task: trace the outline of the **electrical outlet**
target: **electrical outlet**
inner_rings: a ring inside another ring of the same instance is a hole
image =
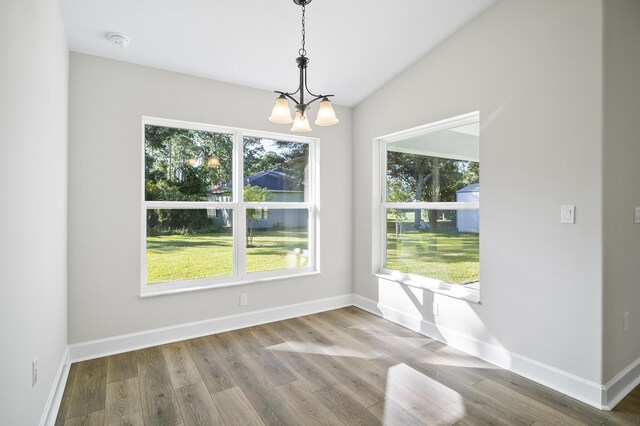
[[[38,359],[36,356],[32,362],[32,386],[33,388],[36,384],[38,379]]]
[[[635,207],[635,218],[634,222],[637,224],[640,224],[640,207]]]
[[[630,323],[629,312],[625,312],[623,315],[623,330],[628,332]]]
[[[248,296],[246,293],[242,293],[241,295],[240,293],[240,306],[246,306],[248,303]]]

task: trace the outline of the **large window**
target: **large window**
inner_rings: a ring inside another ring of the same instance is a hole
[[[226,128],[151,118],[143,118],[144,171],[142,285],[141,295],[148,295],[249,282],[314,272],[317,264],[315,257],[317,240],[315,236],[317,200],[315,163],[317,147],[315,139]]]
[[[380,272],[403,282],[430,289],[461,295],[472,294],[471,300],[477,296],[479,288],[479,203],[480,186],[479,149],[479,117],[477,113],[473,113],[381,138],[381,195],[380,214],[382,233],[380,240],[382,245],[380,267]]]

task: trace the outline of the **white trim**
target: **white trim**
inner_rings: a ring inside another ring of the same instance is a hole
[[[354,305],[374,314],[389,320],[460,350],[541,384],[599,409],[610,409],[602,404],[602,396],[603,386],[597,383],[513,352],[499,346],[485,342],[451,329],[437,325],[422,318],[413,316],[386,305],[374,301],[359,295],[353,294]],[[636,364],[632,369],[640,371],[640,367]]]
[[[640,385],[640,358],[638,358],[629,365],[608,382],[604,386],[602,398],[603,402],[603,408],[607,410],[611,410],[626,396],[637,386]]]
[[[381,207],[388,209],[404,209],[413,210],[417,209],[438,210],[479,210],[479,202],[383,202]]]
[[[401,147],[397,147],[387,148],[387,151],[398,152],[400,153],[411,154],[433,157],[456,160],[478,162],[478,157],[466,156],[457,154],[443,153],[433,151],[421,150],[415,148]]]
[[[229,331],[262,324],[340,308],[352,305],[352,294],[345,295],[244,313],[144,331],[69,345],[69,362],[76,362],[130,351],[193,338]]]
[[[434,122],[427,124],[381,136],[375,139],[386,141],[384,142],[393,142],[404,139],[412,138],[421,135],[450,129],[453,127],[458,127],[479,122],[479,111],[472,112]]]
[[[69,371],[70,364],[69,359],[69,347],[67,346],[63,352],[58,369],[54,378],[54,381],[44,408],[39,425],[42,426],[53,426],[55,423],[62,399]]]

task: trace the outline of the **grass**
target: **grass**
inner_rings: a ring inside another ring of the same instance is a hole
[[[438,232],[407,230],[403,230],[400,236],[396,236],[394,232],[387,232],[387,255],[386,268],[437,279],[452,284],[466,284],[479,281],[479,235],[472,233],[457,233],[453,230],[445,228]]]
[[[479,281],[479,235],[471,233],[456,233],[454,227],[442,224],[439,232],[404,230],[398,238],[394,233],[395,224],[391,221],[387,238],[387,268],[437,279],[454,284],[464,284]],[[233,240],[230,232],[204,234],[155,236],[147,238],[147,284],[193,279],[231,276],[233,261]],[[246,264],[247,272],[260,272],[304,267],[308,265],[308,259],[303,251],[308,248],[307,232],[295,231],[254,230],[253,247],[247,248]]]
[[[147,237],[147,284],[171,281],[231,276],[233,266],[233,239],[230,232],[205,234],[185,235],[180,234]],[[304,251],[308,248],[307,232],[293,231],[254,230],[253,247],[247,248],[246,265],[247,272],[257,272],[304,267],[309,263]]]

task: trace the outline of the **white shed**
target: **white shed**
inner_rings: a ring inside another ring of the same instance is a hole
[[[456,224],[458,232],[464,232],[479,233],[479,210],[457,210],[456,219]],[[461,202],[479,202],[480,186],[479,184],[471,184],[461,189],[456,192],[456,201]]]

